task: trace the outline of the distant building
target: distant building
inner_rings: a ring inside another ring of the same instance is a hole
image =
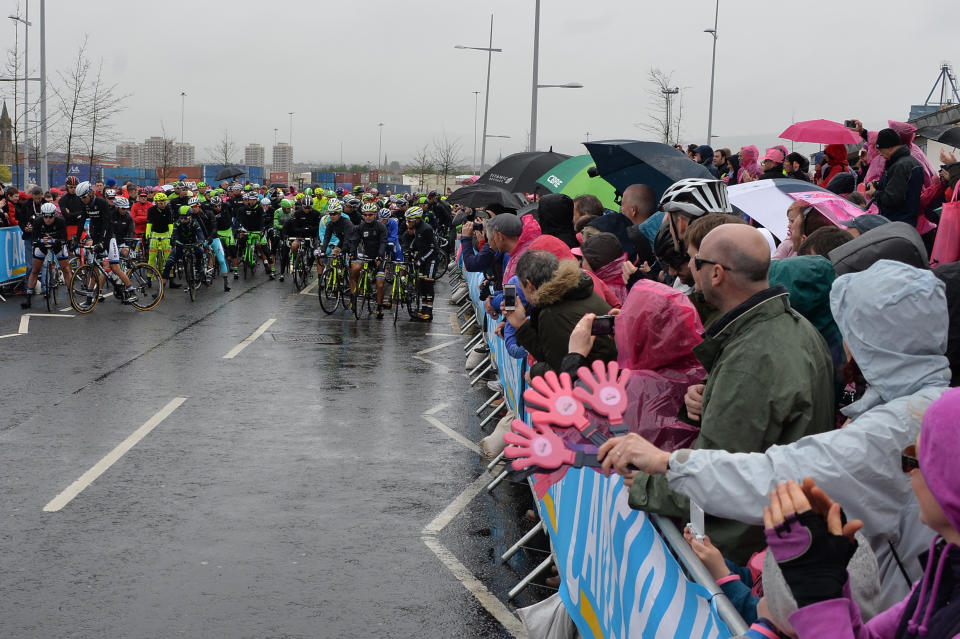
[[[2,113],[0,113],[0,164],[10,165],[15,163],[13,139],[12,134],[12,121],[8,113],[8,111],[5,100],[2,109]]]
[[[177,166],[193,166],[195,163],[195,146],[189,143],[179,142],[173,144],[174,158],[174,164]]]
[[[142,148],[142,168],[151,169],[155,169],[162,166],[176,166],[177,164],[172,141],[158,136],[152,136],[144,141]]]
[[[281,142],[273,147],[272,154],[273,165],[272,170],[276,172],[288,172],[292,170],[293,166],[293,147],[286,143]]]
[[[123,167],[140,169],[143,168],[143,145],[137,143],[132,141],[122,141],[115,146],[115,158],[117,163]]]
[[[263,168],[265,164],[265,150],[263,146],[255,143],[251,143],[246,146],[244,150],[244,164],[248,166],[257,166]]]

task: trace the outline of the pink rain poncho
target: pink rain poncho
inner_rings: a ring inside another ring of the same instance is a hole
[[[737,177],[737,182],[741,184],[744,180],[744,175],[748,175],[753,179],[757,179],[763,172],[761,167],[758,162],[759,156],[759,149],[755,146],[745,146],[741,148],[741,167],[738,172]]]
[[[662,449],[670,451],[691,446],[699,434],[699,429],[677,419],[688,386],[703,382],[707,373],[693,353],[693,348],[702,341],[703,328],[696,309],[686,296],[676,289],[650,280],[640,280],[631,289],[620,313],[615,320],[615,333],[620,367],[633,371],[627,386],[628,404],[623,419],[630,432],[641,435]],[[565,475],[566,466],[550,473],[536,476],[536,490],[538,495]],[[576,429],[554,429],[572,447],[588,444]],[[588,410],[586,415],[606,434],[610,434],[609,423]]]
[[[517,244],[512,252],[504,270],[503,278],[502,282],[507,282],[515,274],[517,261],[529,248],[530,243],[535,239],[541,235],[541,229],[537,221],[533,215],[527,215],[520,218],[522,223],[522,231]]]

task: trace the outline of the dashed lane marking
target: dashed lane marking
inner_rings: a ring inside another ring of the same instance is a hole
[[[442,343],[416,352],[415,355],[420,355],[420,356],[445,348],[454,344],[460,343],[460,338],[454,340]]]
[[[28,334],[30,318],[33,317],[43,317],[66,318],[74,317],[74,315],[48,314],[32,313],[28,313],[21,316],[18,332],[18,334]]]
[[[472,451],[479,455],[483,453],[478,445],[454,430],[432,415],[424,414],[423,418],[439,430],[455,441]]]
[[[266,321],[248,337],[222,357],[224,359],[232,359],[234,358],[268,329],[276,320],[276,318],[271,318]]]
[[[43,512],[57,512],[61,510],[106,471],[127,452],[186,401],[187,397],[175,397],[142,425],[73,483],[43,507]]]
[[[300,291],[299,292],[300,295],[313,295],[313,290],[319,285],[319,280],[314,280],[312,283]]]

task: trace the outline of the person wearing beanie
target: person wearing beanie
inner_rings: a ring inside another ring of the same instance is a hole
[[[557,193],[552,193],[543,196],[539,201],[536,215],[543,234],[560,238],[570,249],[578,245],[573,221],[574,209],[573,201],[568,195]]]
[[[783,169],[783,165],[786,155],[779,147],[772,147],[767,149],[760,163],[763,172],[758,179],[776,179],[784,177]]]
[[[592,272],[612,290],[619,301],[618,306],[623,304],[627,296],[627,288],[623,278],[623,263],[628,259],[616,235],[604,232],[592,236],[584,242],[580,249],[583,260],[583,269]]]
[[[850,575],[858,544],[851,534],[863,523],[857,520],[843,523],[841,508],[808,478],[801,489],[796,483],[782,484],[770,497],[770,507],[763,512],[770,549],[799,608],[788,617],[798,638],[838,637],[856,639],[949,639],[960,636],[960,485],[956,480],[955,462],[960,452],[960,388],[947,391],[926,409],[918,438],[901,453],[901,470],[909,475],[911,486],[919,508],[919,520],[936,533],[928,550],[919,557],[925,570],[905,599],[867,621],[859,602],[852,601]]]
[[[910,148],[902,144],[899,134],[890,127],[878,132],[874,147],[885,160],[885,167],[880,180],[867,183],[866,194],[878,206],[880,213],[892,221],[902,221],[914,226],[917,224],[924,178],[922,165],[910,154]]]
[[[707,144],[698,146],[694,154],[693,160],[707,168],[707,169],[714,178],[719,179],[720,175],[713,162],[714,158],[714,149]]]

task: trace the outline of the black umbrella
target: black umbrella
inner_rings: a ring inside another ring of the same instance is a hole
[[[218,172],[215,178],[216,181],[226,180],[230,179],[246,174],[246,171],[238,167],[228,167],[223,169]]]
[[[921,128],[917,130],[917,135],[955,147],[960,147],[960,127],[953,125],[935,125]]]
[[[551,150],[546,152],[525,152],[512,154],[494,165],[476,180],[475,185],[484,184],[498,186],[514,193],[535,193],[538,188],[545,192],[545,188],[537,184],[537,180],[556,165],[570,157],[564,154],[556,153]]]
[[[489,184],[474,184],[462,187],[453,192],[447,199],[448,204],[460,204],[465,207],[476,209],[483,209],[488,206],[498,204],[508,209],[516,210],[527,203],[525,198],[521,194],[511,192],[502,187]]]
[[[584,143],[595,162],[597,174],[611,184],[621,194],[632,184],[644,184],[653,189],[658,199],[669,186],[680,179],[689,178],[714,178],[703,165],[695,163],[675,148],[662,143],[627,140],[610,140]]]

